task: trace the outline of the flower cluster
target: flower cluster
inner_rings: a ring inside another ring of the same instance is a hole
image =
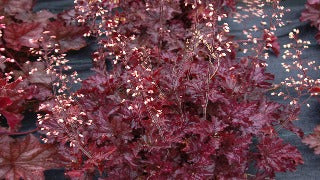
[[[275,96],[282,96],[286,100],[290,100],[290,104],[298,107],[306,103],[308,107],[307,101],[313,96],[317,96],[319,92],[318,87],[319,87],[320,79],[315,79],[311,76],[312,72],[320,70],[320,66],[316,66],[315,61],[304,58],[303,54],[305,49],[308,49],[311,42],[303,40],[299,38],[299,33],[300,33],[299,29],[293,29],[293,31],[289,33],[289,38],[293,41],[282,46],[285,50],[282,56],[283,62],[281,64],[284,69],[286,73],[290,73],[292,70],[295,74],[295,76],[291,76],[287,77],[282,81],[281,81],[279,85],[275,86],[275,90],[279,88],[281,90],[271,92],[271,95]],[[305,96],[309,96],[303,101],[299,102],[300,98]],[[290,59],[294,61],[291,62],[286,62],[286,59]]]

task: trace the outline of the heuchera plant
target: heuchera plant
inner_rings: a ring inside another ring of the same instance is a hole
[[[315,36],[316,39],[319,44],[320,42],[320,22],[319,18],[320,14],[320,1],[318,0],[308,0],[305,6],[305,10],[302,12],[300,20],[310,22],[311,26],[315,27],[318,31],[318,32]],[[316,128],[315,126],[314,132],[305,137],[304,136],[303,142],[309,146],[310,148],[314,148],[314,153],[316,154],[320,154],[320,128],[319,124]],[[320,87],[319,82],[320,84],[320,79],[313,80],[312,78],[308,77],[309,81],[311,80],[312,81],[316,83],[313,87],[307,86],[305,87],[309,87],[309,92],[312,96],[316,96],[319,95],[320,91]],[[314,61],[307,63],[310,65],[315,64],[315,61]],[[320,67],[316,68],[313,69],[315,70],[320,69]]]
[[[44,48],[46,42],[43,38],[44,33],[51,37],[50,42],[62,53],[72,50],[77,50],[85,46],[86,43],[82,36],[86,31],[86,27],[78,27],[65,18],[67,11],[57,15],[45,10],[37,12],[31,12],[34,2],[30,0],[21,0],[17,1],[9,0],[0,0],[0,11],[2,26],[2,36],[0,41],[1,55],[1,71],[0,78],[7,76],[7,80],[2,79],[1,85],[2,87],[0,97],[3,98],[0,109],[1,113],[6,119],[11,131],[15,131],[19,129],[20,123],[23,118],[22,114],[27,108],[34,109],[38,106],[33,107],[33,103],[38,103],[47,99],[52,96],[50,85],[52,81],[52,77],[46,73],[47,64],[36,59],[43,54],[31,53],[30,48],[35,49]]]
[[[25,137],[13,139],[12,135],[24,135],[36,132],[38,128],[23,132],[19,131],[24,117],[24,113],[37,110],[40,103],[54,98],[54,90],[51,86],[57,77],[54,69],[55,65],[63,69],[67,70],[71,68],[65,65],[61,66],[58,62],[59,59],[64,65],[67,61],[61,61],[65,54],[60,54],[71,50],[78,50],[86,45],[83,35],[88,29],[85,27],[76,25],[73,21],[67,18],[71,11],[64,12],[57,15],[45,10],[37,12],[31,11],[36,1],[28,0],[0,0],[0,125],[0,179],[8,179],[12,180],[21,179],[44,179],[43,171],[52,168],[56,168],[63,167],[63,158],[57,152],[56,145],[47,145],[41,144],[37,138],[32,135],[28,135]],[[61,53],[55,56],[50,52]]]
[[[56,14],[45,10],[32,12],[34,1],[24,0],[0,0],[0,112],[1,116],[0,139],[0,177],[7,179],[29,179],[36,176],[43,180],[43,171],[50,168],[65,167],[67,176],[73,179],[89,179],[95,177],[103,179],[258,179],[274,178],[276,172],[292,171],[303,162],[301,156],[295,147],[285,143],[278,135],[278,130],[285,128],[303,137],[303,132],[291,123],[296,120],[302,103],[298,98],[306,95],[310,97],[320,94],[319,81],[309,77],[309,70],[318,70],[314,61],[303,61],[302,52],[311,42],[299,39],[299,30],[295,29],[288,34],[292,42],[283,45],[284,50],[283,59],[295,59],[292,64],[281,63],[287,72],[298,71],[297,77],[288,77],[278,85],[272,85],[273,75],[265,71],[269,54],[279,56],[281,47],[275,34],[278,26],[284,25],[281,19],[285,11],[277,0],[251,1],[217,0],[213,1],[173,0],[145,1],[75,0],[75,9]],[[83,35],[92,37],[92,41],[99,46],[92,56],[95,74],[83,82],[81,90],[70,92],[71,86],[80,82],[77,72],[70,73],[71,67],[67,65],[66,53],[71,50],[78,50],[87,45]],[[24,112],[38,111],[38,125],[43,135],[42,139],[47,145],[42,144],[32,135],[15,139],[11,136],[30,134],[39,128],[24,132],[19,132]],[[301,18],[319,29],[319,0],[309,0]],[[319,154],[319,126],[315,132],[302,140]],[[245,38],[234,37],[229,32],[230,27],[226,21],[231,20],[244,25],[243,34]],[[271,91],[271,95],[283,96],[290,106],[279,104],[268,99],[265,95]],[[248,27],[244,22],[256,17],[262,17],[261,24]],[[296,96],[289,94],[291,90],[295,90]]]
[[[274,33],[278,24],[268,24],[264,22],[251,31],[261,30],[258,38],[245,31],[248,39],[236,40],[229,32],[230,26],[222,21],[235,15],[235,22],[242,23],[241,14],[236,12],[236,2],[232,0],[199,1],[183,0],[166,0],[152,1],[130,0],[125,1],[93,0],[77,0],[74,15],[79,23],[88,26],[90,30],[84,35],[95,37],[99,48],[92,54],[95,74],[82,82],[82,88],[74,93],[69,92],[67,83],[78,81],[74,73],[71,79],[61,74],[54,84],[57,92],[54,99],[41,104],[38,124],[44,134],[43,141],[47,143],[58,143],[59,152],[69,163],[65,166],[67,175],[73,179],[89,179],[97,175],[102,179],[252,179],[274,178],[276,172],[293,171],[303,160],[297,149],[289,144],[284,143],[277,133],[283,127],[303,136],[302,132],[293,126],[292,121],[296,119],[299,109],[294,106],[287,106],[268,100],[265,95],[272,87],[273,75],[266,72],[266,63],[261,59],[269,57],[265,50],[271,49],[275,55],[280,55],[280,46]],[[245,11],[271,18],[276,16],[277,11],[283,9],[277,0],[264,2],[260,1],[243,1]],[[241,42],[252,45],[247,55],[239,56],[238,51],[243,46]],[[271,5],[275,14],[264,14],[262,7]]]
[[[320,1],[318,0],[308,0],[306,4],[305,5],[305,9],[301,14],[300,20],[302,21],[306,21],[310,22],[311,26],[316,27],[318,31],[320,31],[320,5]],[[320,42],[320,32],[319,32],[314,36],[319,44]]]

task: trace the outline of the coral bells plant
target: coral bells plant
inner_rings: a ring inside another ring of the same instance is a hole
[[[284,59],[291,59],[295,60],[291,63],[281,63],[286,72],[295,72],[297,77],[291,76],[282,81],[278,87],[283,86],[285,90],[281,92],[272,92],[271,95],[283,96],[284,100],[289,100],[291,106],[295,106],[300,108],[300,106],[306,104],[309,108],[308,100],[318,96],[320,92],[320,79],[312,77],[312,74],[319,71],[320,66],[317,66],[316,61],[311,60],[303,55],[306,48],[307,49],[312,42],[303,40],[299,37],[300,29],[295,29],[289,33],[289,37],[292,41],[287,44],[282,45],[286,49],[282,57]],[[320,1],[316,0],[308,0],[305,5],[305,10],[301,14],[300,20],[304,22],[310,22],[311,25],[319,30],[320,26],[319,15]],[[319,126],[315,127],[314,132],[303,138],[303,142],[309,146],[310,148],[314,148],[315,154],[320,154],[319,148],[320,146],[319,131]],[[318,32],[315,37],[316,41],[319,43],[320,37]]]
[[[310,22],[311,26],[316,27],[318,31],[320,31],[320,13],[320,1],[318,0],[308,0],[305,6],[305,9],[301,14],[300,20],[302,21],[306,21]],[[319,32],[314,36],[319,44],[320,42],[320,32]]]
[[[245,40],[237,40],[229,33],[230,27],[224,20],[235,16],[235,22],[242,22],[240,14],[236,12],[236,3],[232,0],[205,1],[173,0],[146,1],[134,0],[122,1],[94,0],[77,0],[74,13],[76,21],[90,28],[84,35],[94,37],[99,46],[92,56],[95,74],[82,82],[82,87],[74,93],[69,91],[68,84],[78,82],[75,72],[69,79],[66,75],[57,73],[57,78],[54,83],[56,97],[41,104],[39,109],[38,124],[43,134],[43,142],[58,144],[59,153],[66,159],[66,175],[74,179],[89,179],[97,176],[103,179],[239,179],[254,178],[258,179],[273,178],[276,172],[294,171],[297,165],[304,163],[297,148],[283,142],[278,133],[279,128],[286,128],[302,136],[301,132],[291,122],[297,118],[297,108],[270,101],[265,95],[272,87],[273,75],[266,72],[266,62],[261,59],[266,57],[265,50],[271,49],[275,55],[279,55],[280,46],[274,33],[278,24],[262,23],[261,27],[255,26],[260,32],[260,37],[256,38],[248,32]],[[259,7],[270,6],[275,13],[282,9],[278,1],[243,1],[245,12],[253,12]],[[249,55],[240,56],[237,51],[244,45],[239,42],[252,43],[247,50]],[[272,19],[276,14],[269,15],[264,16]]]
[[[0,145],[0,179],[44,179],[43,171],[52,168],[59,168],[63,167],[64,158],[57,153],[57,147],[53,144],[49,145],[45,145],[39,141],[39,139],[30,134],[39,130],[37,128],[26,131],[21,131],[23,120],[27,125],[31,119],[24,119],[24,114],[36,111],[41,103],[55,99],[55,88],[52,87],[57,80],[62,77],[60,71],[71,69],[66,65],[65,52],[72,50],[78,50],[87,45],[83,37],[83,33],[87,32],[87,28],[75,24],[66,18],[69,11],[64,12],[57,15],[45,10],[34,12],[32,11],[35,1],[29,0],[0,0]],[[56,30],[59,24],[60,31]],[[26,137],[19,137],[16,135],[21,135]]]
[[[319,33],[320,27],[319,15],[320,11],[320,1],[318,0],[308,0],[305,6],[305,10],[301,13],[301,17],[300,20],[309,22],[311,26],[315,27],[318,31],[318,32],[315,36],[315,38],[319,44],[320,42],[320,31]],[[303,142],[309,146],[309,147],[314,149],[314,153],[316,154],[320,154],[320,149],[319,151],[320,143],[320,127],[319,125],[314,128],[314,132],[310,134],[303,139]],[[320,79],[315,79],[314,81],[311,77],[310,80],[315,82],[316,85],[312,87],[309,91],[310,95],[314,96],[318,96],[320,92],[320,88],[319,83],[320,83]],[[311,62],[307,63],[309,64],[315,64],[315,61]],[[318,69],[320,68],[319,66]],[[315,70],[317,69],[316,67]]]
[[[50,65],[41,58],[48,56],[48,52],[53,49],[61,54],[71,50],[78,50],[87,44],[82,36],[87,30],[87,28],[78,26],[70,23],[65,17],[68,12],[64,12],[57,15],[45,10],[37,12],[31,12],[35,2],[30,0],[21,0],[17,1],[11,0],[0,1],[1,29],[0,50],[0,78],[6,78],[1,80],[1,86],[0,97],[3,97],[1,108],[1,114],[6,118],[6,122],[9,126],[9,131],[17,131],[23,118],[23,112],[27,110],[33,110],[37,109],[38,104],[52,97],[52,91],[51,84],[55,78],[47,69]]]

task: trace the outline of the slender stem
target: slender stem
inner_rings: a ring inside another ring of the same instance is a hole
[[[0,135],[24,135],[33,133],[38,131],[39,129],[40,128],[36,128],[31,130],[20,132],[0,132]]]

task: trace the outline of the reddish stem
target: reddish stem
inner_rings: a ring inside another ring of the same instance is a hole
[[[24,135],[33,133],[39,130],[40,129],[36,128],[28,131],[20,132],[0,132],[0,135]]]

